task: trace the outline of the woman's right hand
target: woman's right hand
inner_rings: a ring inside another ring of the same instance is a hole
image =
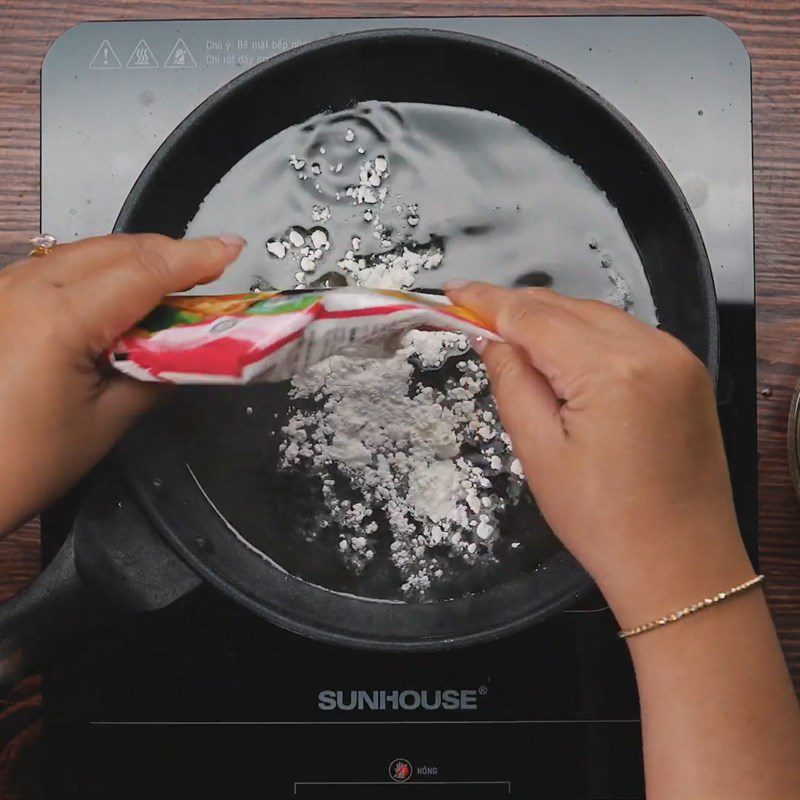
[[[452,301],[472,310],[498,330],[507,343],[489,343],[482,352],[500,415],[542,512],[555,533],[598,582],[623,627],[633,626],[745,581],[753,572],[738,532],[712,383],[704,365],[678,340],[602,302],[571,299],[545,289],[511,289],[475,282],[446,288]]]

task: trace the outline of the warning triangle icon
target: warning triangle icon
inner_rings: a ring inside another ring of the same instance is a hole
[[[181,37],[176,42],[165,62],[164,66],[170,68],[192,68],[197,66],[196,61]]]
[[[158,63],[152,51],[146,41],[142,38],[134,49],[126,65],[126,68],[153,68],[158,67]]]
[[[119,59],[108,41],[104,39],[90,63],[90,69],[118,69],[122,67],[121,63]]]

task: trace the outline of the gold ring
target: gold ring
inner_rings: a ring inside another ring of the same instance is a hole
[[[53,250],[57,243],[56,237],[49,234],[41,233],[28,240],[34,247],[29,253],[29,257],[39,257],[49,255]]]

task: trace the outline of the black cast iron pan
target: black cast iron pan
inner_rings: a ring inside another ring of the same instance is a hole
[[[345,645],[392,650],[438,650],[500,637],[549,616],[569,604],[591,584],[587,575],[551,536],[533,508],[510,523],[528,529],[528,558],[477,574],[463,571],[443,595],[427,603],[375,602],[375,598],[396,599],[393,571],[385,564],[358,579],[342,568],[324,542],[306,542],[303,525],[313,526],[314,490],[313,482],[279,476],[264,438],[286,407],[286,387],[182,390],[158,411],[142,421],[113,455],[131,493],[120,507],[131,512],[108,523],[109,487],[98,491],[100,514],[87,504],[67,548],[49,573],[47,592],[33,588],[2,611],[3,658],[39,650],[56,625],[45,609],[49,595],[76,584],[74,565],[97,598],[123,596],[121,606],[132,609],[160,607],[204,579],[269,620],[304,635]],[[151,160],[128,197],[115,227],[119,231],[154,231],[180,237],[208,192],[248,152],[281,130],[328,109],[339,110],[370,99],[443,104],[489,110],[516,121],[579,164],[616,207],[641,257],[663,328],[681,338],[716,374],[717,364],[717,316],[710,267],[696,223],[672,176],[638,131],[600,96],[566,73],[522,51],[464,34],[414,29],[355,33],[310,44],[254,67],[215,93],[179,125]],[[38,634],[19,645],[21,610],[41,621]],[[103,537],[95,534],[99,521],[131,531],[108,537],[111,558],[103,557]],[[254,542],[276,562],[264,558],[249,545]]]

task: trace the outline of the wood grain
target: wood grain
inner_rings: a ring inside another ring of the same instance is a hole
[[[759,0],[644,2],[529,2],[518,0],[488,4],[482,0],[403,2],[316,0],[305,2],[234,2],[227,0],[142,1],[0,0],[0,262],[6,263],[25,254],[24,240],[39,230],[39,67],[49,44],[68,27],[86,20],[327,16],[463,16],[534,14],[706,14],[726,22],[744,41],[752,57],[753,85],[758,364],[760,563],[767,576],[767,595],[796,686],[800,689],[800,506],[793,492],[787,463],[786,432],[789,401],[800,374],[800,132],[800,4],[795,0]],[[22,762],[36,753],[38,696],[34,679],[19,688],[0,718],[0,736],[9,744],[0,760],[0,797],[30,797],[36,794],[32,773]],[[0,600],[11,596],[36,575],[39,568],[38,526],[34,521],[0,543]]]

